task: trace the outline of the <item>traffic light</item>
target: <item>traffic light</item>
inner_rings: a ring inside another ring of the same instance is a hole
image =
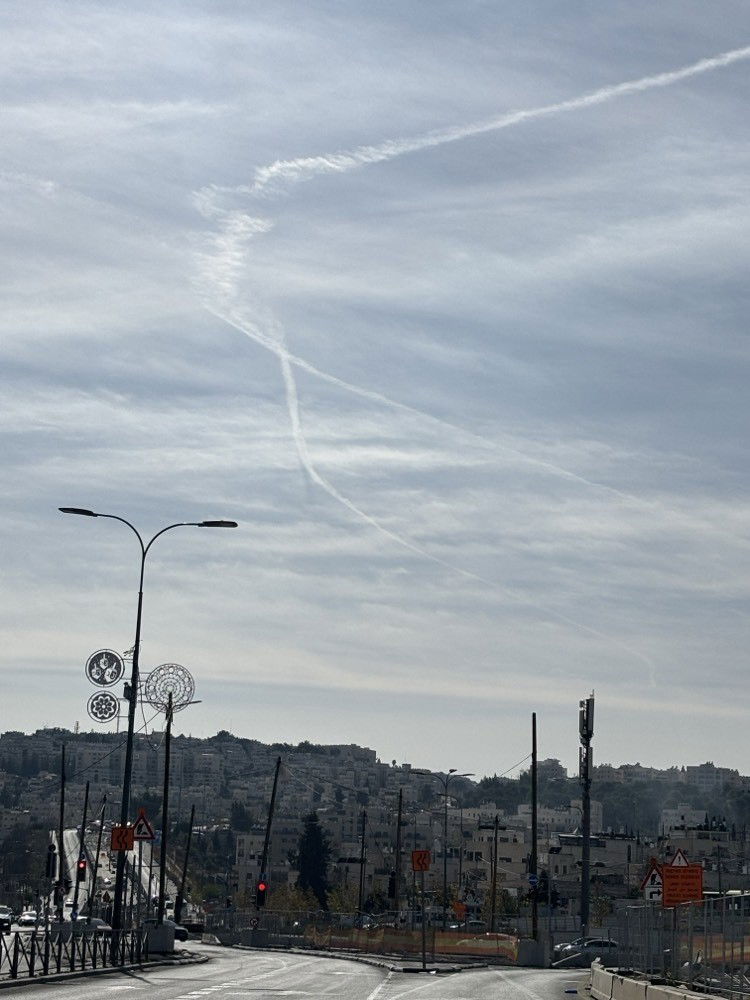
[[[87,867],[87,862],[85,858],[80,858],[77,863],[76,870],[76,881],[81,882],[85,881],[86,877]]]
[[[396,891],[396,874],[395,870],[390,871],[387,894],[389,899],[395,899]]]
[[[256,903],[257,907],[263,907],[266,901],[267,883],[265,879],[258,880],[256,891]]]
[[[54,844],[49,844],[47,852],[45,868],[45,874],[47,878],[54,879],[56,875],[56,848]]]

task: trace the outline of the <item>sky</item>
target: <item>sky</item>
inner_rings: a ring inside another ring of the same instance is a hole
[[[32,3],[0,11],[0,76],[2,80],[0,426],[2,452],[0,729],[105,728],[87,716],[86,658],[101,647],[124,652],[134,641],[140,550],[126,524],[60,514],[62,505],[122,516],[148,538],[172,523],[230,517],[238,529],[176,528],[153,543],[145,565],[141,672],[174,662],[191,671],[197,702],[176,716],[175,730],[205,737],[222,729],[267,742],[355,743],[373,747],[382,760],[485,774],[510,772],[530,752],[532,711],[537,713],[540,754],[577,768],[579,700],[596,692],[594,763],[714,763],[750,772],[746,698],[750,623],[748,312],[750,15],[746,0],[537,0],[357,0]]]

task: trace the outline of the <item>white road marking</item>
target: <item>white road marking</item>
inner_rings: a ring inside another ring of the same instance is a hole
[[[389,971],[386,977],[368,996],[365,1000],[375,1000],[375,999],[390,981],[393,976],[393,972]]]

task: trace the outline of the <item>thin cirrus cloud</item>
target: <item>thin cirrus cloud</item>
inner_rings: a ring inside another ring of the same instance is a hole
[[[302,425],[299,396],[292,366],[297,366],[348,391],[413,413],[418,412],[381,394],[363,390],[316,368],[289,353],[280,324],[272,319],[272,334],[264,333],[257,324],[240,319],[238,282],[246,266],[248,241],[256,235],[269,232],[273,225],[269,219],[253,217],[238,211],[227,211],[217,205],[217,196],[229,194],[259,196],[268,188],[308,180],[323,174],[341,173],[391,160],[401,156],[551,116],[578,111],[660,87],[671,86],[687,79],[724,68],[750,57],[750,47],[743,47],[701,60],[681,68],[605,87],[572,99],[514,112],[481,122],[381,144],[361,146],[349,152],[279,161],[256,169],[254,184],[225,189],[213,184],[195,193],[195,203],[204,216],[221,221],[220,231],[213,239],[214,253],[200,253],[200,271],[213,291],[204,302],[208,309],[278,357],[284,382],[290,426],[300,462],[310,479],[333,500],[393,542],[430,561],[518,600],[511,591],[441,558],[384,525],[342,493],[327,477],[321,474],[311,456]],[[656,666],[648,656],[594,628],[531,600],[535,608],[603,641],[620,647],[647,666],[651,685],[655,685]],[[619,499],[637,502],[637,498],[547,462],[545,468],[591,487],[609,491]],[[532,462],[539,461],[521,454],[522,459]]]
[[[307,694],[345,704],[326,738],[366,741],[391,757],[424,743],[423,762],[445,750],[432,731],[454,701],[468,717],[497,715],[492,747],[519,740],[524,705],[561,719],[593,685],[607,712],[624,717],[620,734],[610,728],[599,758],[628,751],[625,730],[641,733],[640,755],[664,758],[666,742],[639,722],[680,678],[686,692],[668,703],[677,720],[698,690],[706,720],[719,719],[746,628],[746,474],[737,435],[743,363],[741,278],[747,195],[736,83],[748,63],[739,5],[723,3],[723,28],[699,4],[626,5],[558,18],[554,3],[516,14],[436,3],[429,13],[356,4],[343,12],[315,2],[294,20],[269,7],[260,18],[228,8],[124,12],[71,5],[71,18],[44,18],[4,37],[19,39],[24,87],[11,83],[6,114],[9,306],[3,321],[4,417],[9,572],[15,581],[2,626],[6,662],[68,666],[104,631],[132,645],[129,547],[111,526],[44,520],[57,504],[104,505],[147,524],[188,511],[236,517],[244,526],[230,538],[180,537],[157,551],[150,571],[145,661],[175,659],[195,665],[201,691],[199,732],[231,686],[256,677],[268,713],[234,695],[238,732],[274,739],[316,738]],[[490,772],[484,743],[463,725],[451,765]],[[411,739],[381,706],[391,693],[409,708]],[[20,549],[30,511],[46,535]],[[566,756],[563,721],[549,736],[549,754]],[[709,662],[721,675],[709,692],[700,687]],[[448,122],[456,126],[422,132],[420,123]]]

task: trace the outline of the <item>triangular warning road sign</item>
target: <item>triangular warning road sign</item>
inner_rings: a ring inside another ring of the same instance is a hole
[[[671,867],[689,867],[689,862],[683,850],[680,847],[675,853],[670,864]]]
[[[141,808],[139,811],[138,816],[133,827],[133,839],[137,841],[153,841],[155,838],[154,831],[145,814],[145,809]]]
[[[648,870],[641,883],[640,888],[643,892],[648,886],[661,885],[662,882],[661,869],[655,858],[651,858]]]

